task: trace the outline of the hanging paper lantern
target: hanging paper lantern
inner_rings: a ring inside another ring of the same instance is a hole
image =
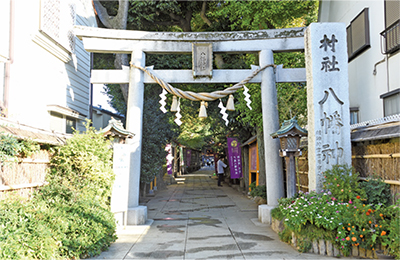
[[[226,110],[231,111],[235,111],[234,102],[234,98],[232,94],[230,94],[229,97],[226,107]]]
[[[177,112],[178,103],[177,98],[176,96],[173,96],[173,99],[170,111],[173,112]]]
[[[201,104],[199,113],[199,117],[201,118],[205,118],[207,117],[206,106],[206,102],[202,101],[201,100]]]

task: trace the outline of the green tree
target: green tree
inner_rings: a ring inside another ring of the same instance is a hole
[[[130,1],[126,29],[135,30],[188,32],[257,30],[307,26],[311,22],[316,20],[318,1],[237,1]],[[262,120],[260,86],[256,84],[247,84],[250,90],[253,110],[247,109],[242,93],[235,95],[237,112],[230,112],[230,125],[226,127],[219,113],[218,101],[208,103],[208,118],[202,120],[197,117],[200,102],[181,100],[181,109],[183,125],[179,129],[179,142],[195,147],[199,147],[206,143],[213,143],[225,142],[227,135],[240,137],[242,141],[257,133],[262,141]],[[304,84],[277,84],[280,121],[284,120],[296,115],[300,124],[306,122],[306,88]],[[258,57],[253,54],[214,54],[214,68],[223,69],[249,69],[251,64],[258,65]],[[180,69],[191,68],[191,56],[179,55],[149,55],[146,61],[147,65],[155,65],[156,69]],[[275,55],[275,64],[284,64],[284,67],[304,67],[304,53],[280,53]],[[175,86],[184,90],[212,92],[229,86],[215,85],[195,85],[182,84]],[[113,3],[101,3],[107,9],[110,16],[118,16],[119,10],[118,3],[114,1]],[[114,97],[113,105],[117,106],[122,94],[118,94],[119,89],[109,85],[108,93]],[[173,114],[169,113],[170,118],[169,122],[173,124]]]
[[[159,109],[159,101],[158,96],[161,92],[160,88],[156,85],[146,85],[145,92],[145,96],[146,102],[144,103],[143,120],[143,132],[142,143],[143,141],[141,160],[141,183],[149,183],[162,171],[162,167],[166,161],[165,145],[171,142],[176,136],[176,129],[169,124],[170,116],[161,112]]]

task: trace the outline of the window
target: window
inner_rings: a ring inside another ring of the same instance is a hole
[[[75,25],[76,15],[76,8],[72,1],[58,0],[41,0],[40,15],[40,24],[39,31],[33,38],[32,40],[66,63],[71,60],[71,53],[74,53],[75,43],[75,37],[73,33],[73,26]]]
[[[350,123],[351,125],[359,123],[359,108],[357,107],[350,107]]]
[[[384,117],[397,114],[400,114],[400,88],[397,89],[392,91],[391,91],[380,96],[381,99],[383,99]]]
[[[76,128],[76,119],[70,117],[66,117],[66,133],[72,134]]]
[[[370,48],[370,44],[369,19],[369,10],[370,9],[366,8],[352,20],[347,28],[347,34],[348,56],[349,62],[355,58],[367,49]]]
[[[390,54],[395,52],[400,49],[400,2],[391,0],[385,0],[384,4],[385,18],[385,30],[381,34],[383,39],[382,52],[385,54]]]
[[[63,133],[65,132],[64,119],[62,114],[54,112],[50,112],[51,117],[50,122],[50,128],[51,130]]]
[[[81,114],[78,112],[69,108],[64,107],[57,105],[48,105],[48,110],[50,114],[50,130],[56,131],[58,132],[72,134],[74,131],[74,129],[77,129],[77,125],[81,120],[85,120],[86,116]]]

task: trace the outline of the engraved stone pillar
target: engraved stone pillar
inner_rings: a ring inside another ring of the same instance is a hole
[[[344,23],[313,23],[306,29],[305,42],[305,51],[307,78],[308,129],[308,133],[309,189],[319,191],[322,187],[323,172],[329,169],[336,164],[346,164],[351,165],[350,119],[349,110],[349,98],[348,65],[346,34],[346,28]]]
[[[127,221],[128,225],[135,225],[144,224],[147,218],[147,207],[139,206],[139,197],[140,177],[141,161],[142,139],[143,114],[144,92],[144,72],[135,68],[130,69],[129,89],[127,109],[127,118],[126,122],[127,130],[135,134],[136,135],[127,143],[132,146],[130,161],[129,193],[128,200],[128,216]],[[145,55],[143,51],[137,50],[132,52],[131,61],[134,65],[145,67]]]
[[[262,108],[263,122],[263,127],[265,151],[266,177],[267,202],[268,206],[278,206],[278,199],[284,196],[283,173],[282,160],[279,155],[280,144],[278,139],[272,139],[270,135],[280,128],[279,121],[279,116],[277,106],[277,94],[275,80],[274,67],[269,67],[260,73],[262,78],[261,87]],[[260,67],[270,64],[274,64],[273,53],[271,50],[262,50],[259,54],[259,62]]]

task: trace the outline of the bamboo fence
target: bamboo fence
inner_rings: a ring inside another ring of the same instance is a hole
[[[0,169],[0,199],[4,197],[6,193],[12,192],[17,194],[23,197],[30,197],[33,190],[40,186],[45,185],[45,178],[49,165],[49,161],[51,156],[48,151],[42,150],[27,158],[19,159],[18,162],[2,162]]]
[[[362,145],[352,146],[352,165],[359,174],[361,180],[367,180],[368,177],[381,177],[386,183],[390,184],[391,193],[394,201],[400,198],[400,142],[388,142],[390,143],[376,144]],[[296,158],[297,170],[296,174],[297,180],[297,185],[298,189],[304,192],[308,191],[308,166],[307,149],[302,150],[303,155]]]

